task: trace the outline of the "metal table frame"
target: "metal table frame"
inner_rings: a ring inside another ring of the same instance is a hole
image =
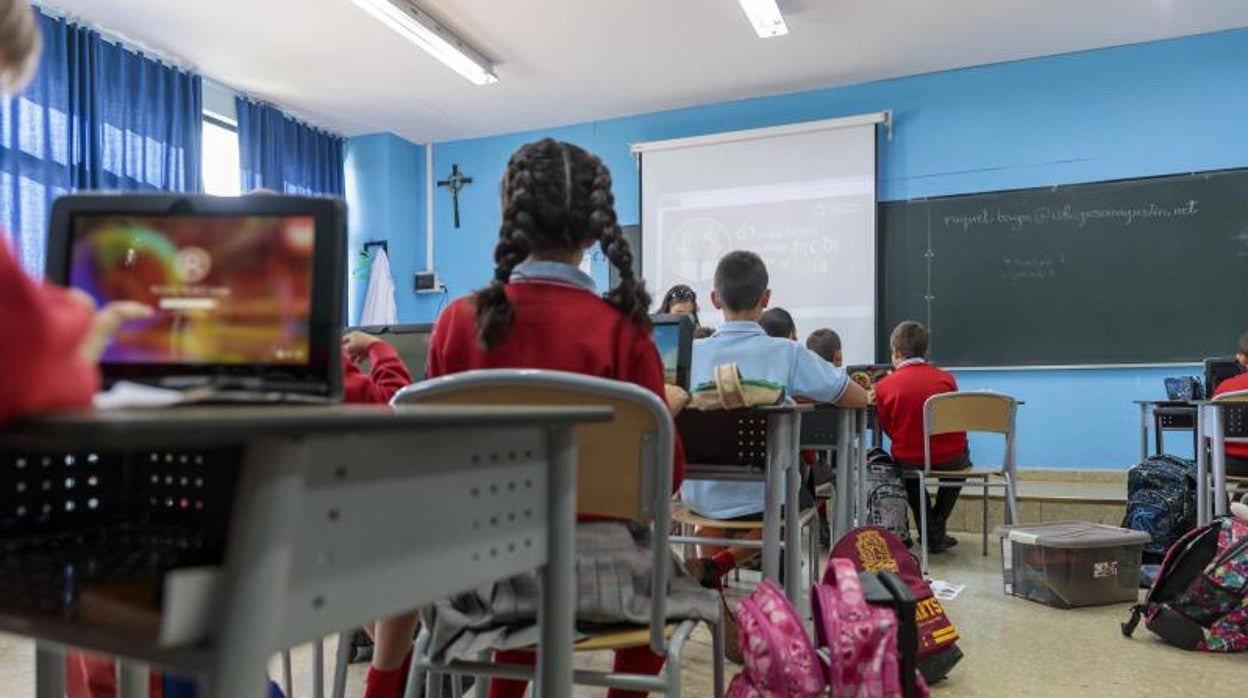
[[[571,695],[574,624],[575,424],[610,420],[608,407],[448,407],[360,408],[338,407],[226,407],[87,413],[50,418],[0,431],[0,444],[21,449],[137,450],[246,444],[228,536],[215,624],[204,643],[178,648],[160,647],[155,639],[68,620],[0,608],[0,629],[36,639],[36,697],[63,697],[63,646],[127,658],[119,675],[119,696],[146,696],[147,662],[200,680],[202,695],[224,698],[264,695],[267,659],[275,652],[380,617],[396,614],[459,591],[535,568],[542,568],[541,639],[537,684],[543,696]]]

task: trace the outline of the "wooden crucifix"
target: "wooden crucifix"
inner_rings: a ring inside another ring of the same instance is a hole
[[[448,179],[437,182],[438,187],[447,187],[451,194],[453,199],[454,223],[454,228],[460,228],[460,216],[458,196],[459,192],[467,185],[472,183],[474,179],[465,176],[461,173],[457,164],[453,164],[451,174]]]

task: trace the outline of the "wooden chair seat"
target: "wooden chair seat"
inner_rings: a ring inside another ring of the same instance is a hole
[[[961,478],[969,478],[986,479],[991,476],[998,476],[1001,474],[999,470],[995,470],[971,467],[957,470],[933,470],[926,476],[930,479]]]
[[[672,519],[675,523],[703,527],[713,527],[731,530],[755,530],[763,528],[763,518],[761,514],[756,517],[724,520],[706,517],[699,515],[680,502],[673,502],[672,507]],[[804,521],[813,513],[814,509],[806,509],[801,512],[800,519]]]
[[[607,630],[584,639],[576,643],[575,650],[579,652],[613,650],[648,645],[650,640],[648,627],[640,626],[620,629]],[[670,639],[678,627],[678,623],[665,625],[665,636]]]

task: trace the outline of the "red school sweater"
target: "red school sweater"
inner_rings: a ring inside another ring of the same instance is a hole
[[[875,389],[879,425],[891,439],[891,454],[896,462],[921,468],[924,462],[923,418],[925,401],[932,395],[958,391],[955,378],[947,372],[924,362],[903,365],[876,384]],[[932,466],[939,466],[952,461],[967,450],[966,432],[953,432],[932,437],[931,443]]]
[[[369,346],[368,353],[371,367],[369,373],[365,374],[352,362],[346,353],[342,351],[344,403],[387,404],[396,392],[412,383],[410,372],[392,346],[381,340]]]
[[[564,284],[529,281],[508,284],[505,291],[514,308],[515,322],[495,349],[486,352],[477,341],[474,296],[461,298],[450,305],[438,319],[431,338],[426,376],[432,378],[476,369],[521,368],[565,371],[635,383],[665,399],[663,365],[650,333],[590,291]],[[685,464],[682,446],[677,436],[675,454],[674,491],[680,488]]]
[[[1248,373],[1241,373],[1241,374],[1225,380],[1219,383],[1214,393],[1215,396],[1226,393],[1242,390],[1248,390]],[[1237,443],[1229,442],[1225,444],[1225,451],[1226,455],[1243,459],[1248,459],[1248,443]]]

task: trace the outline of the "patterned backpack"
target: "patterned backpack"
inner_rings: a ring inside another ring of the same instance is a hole
[[[812,587],[812,604],[817,644],[826,655],[827,684],[833,696],[850,696],[864,698],[881,698],[907,695],[913,698],[927,698],[930,692],[913,664],[916,640],[913,619],[910,626],[908,659],[903,662],[899,644],[899,619],[893,608],[868,603],[858,571],[852,561],[833,558],[829,563],[823,582]],[[912,678],[903,682],[903,666]],[[906,595],[912,612],[914,596]],[[899,587],[904,585],[899,579],[895,578]]]
[[[1128,475],[1128,506],[1122,527],[1144,532],[1152,535],[1152,541],[1144,545],[1144,562],[1158,562],[1178,539],[1196,526],[1196,473],[1193,461],[1162,453],[1131,468]]]
[[[867,455],[867,467],[864,479],[864,489],[867,494],[866,508],[867,516],[866,524],[880,526],[886,529],[908,547],[911,543],[908,514],[909,510],[906,492],[900,467],[887,452],[879,448],[872,448]]]
[[[815,698],[824,694],[825,684],[818,657],[799,615],[783,592],[771,580],[764,580],[750,597],[739,603],[736,616],[740,631],[738,644],[744,659],[744,669],[734,677],[728,688],[727,698]]]
[[[1130,637],[1143,616],[1146,627],[1166,642],[1182,649],[1215,652],[1237,652],[1248,650],[1248,513],[1242,518],[1225,518],[1189,532],[1170,548],[1165,557],[1156,581],[1149,591],[1144,603],[1133,607],[1131,619],[1122,625],[1123,636]]]

